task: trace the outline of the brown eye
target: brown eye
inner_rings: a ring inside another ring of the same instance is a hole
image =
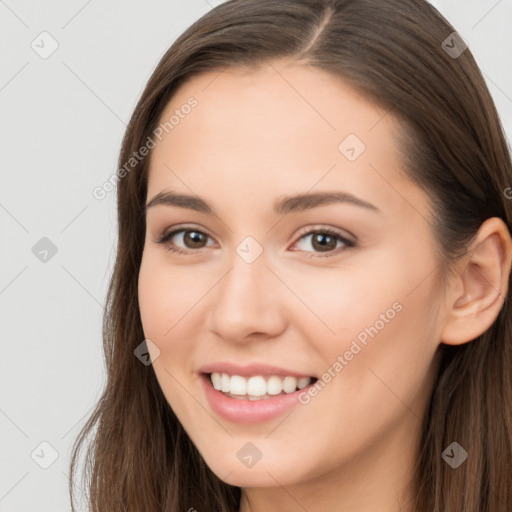
[[[187,248],[195,249],[203,247],[206,241],[207,237],[205,234],[198,231],[184,231],[183,241]]]
[[[181,228],[170,232],[161,236],[157,242],[168,246],[169,250],[180,254],[185,253],[192,253],[207,246],[208,239],[210,238],[207,234],[195,229],[185,229]]]
[[[319,257],[339,254],[340,251],[335,249],[347,250],[353,248],[356,244],[338,232],[328,228],[324,228],[307,232],[300,237],[297,243],[300,250],[309,253],[310,257],[320,256]],[[308,250],[310,247],[314,251]],[[323,255],[318,253],[325,253]]]
[[[337,244],[337,239],[330,235],[326,235],[322,233],[315,233],[312,237],[312,245],[317,251],[323,252],[336,249]]]

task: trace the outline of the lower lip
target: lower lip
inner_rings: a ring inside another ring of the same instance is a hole
[[[305,388],[288,394],[277,395],[271,398],[256,400],[241,399],[229,397],[214,388],[208,375],[201,375],[207,399],[214,412],[223,418],[231,422],[248,424],[264,422],[278,417],[286,412],[294,406],[300,403],[298,398],[300,393],[307,392],[311,384]]]

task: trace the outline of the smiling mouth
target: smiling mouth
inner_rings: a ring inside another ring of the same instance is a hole
[[[255,375],[247,378],[242,376],[218,372],[214,372],[204,374],[214,389],[221,392],[228,397],[241,400],[250,400],[252,401],[270,399],[278,396],[290,394],[303,389],[317,381],[317,377],[301,377],[272,375],[268,376]]]

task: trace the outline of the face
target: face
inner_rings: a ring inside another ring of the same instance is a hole
[[[436,262],[428,196],[403,174],[395,137],[400,127],[391,115],[366,101],[340,79],[302,65],[281,61],[249,70],[211,72],[194,77],[180,88],[161,117],[162,123],[177,115],[171,129],[161,130],[151,157],[148,185],[145,247],[139,277],[139,304],[145,337],[151,341],[154,371],[166,399],[210,468],[224,481],[241,487],[268,487],[327,481],[333,476],[356,480],[370,468],[392,473],[406,470],[403,453],[415,453],[420,420],[431,392],[433,356],[439,342],[441,314],[436,305],[441,291],[432,284]]]

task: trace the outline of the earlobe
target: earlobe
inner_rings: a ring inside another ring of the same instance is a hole
[[[482,223],[461,264],[453,285],[447,292],[447,312],[445,322],[441,334],[441,341],[446,344],[455,345],[463,344],[476,338],[486,331],[495,321],[500,311],[508,291],[508,284],[512,258],[512,241],[507,226],[501,219],[493,217]]]

